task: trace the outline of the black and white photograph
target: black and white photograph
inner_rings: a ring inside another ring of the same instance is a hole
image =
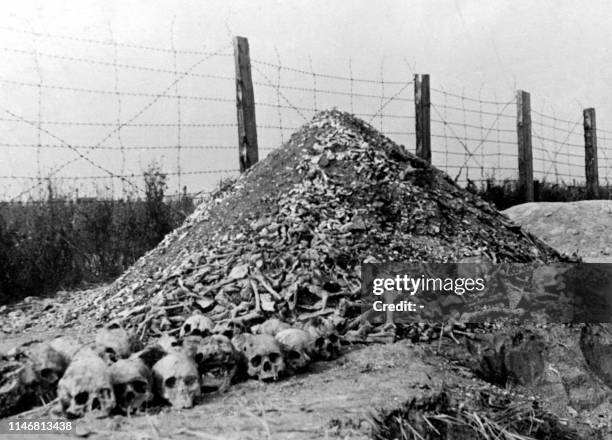
[[[0,315],[0,439],[207,440],[612,440],[612,3],[604,0],[350,0],[24,0],[2,2],[0,21]]]

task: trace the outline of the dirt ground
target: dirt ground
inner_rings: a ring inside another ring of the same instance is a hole
[[[558,251],[569,254],[575,254],[582,257],[586,262],[612,262],[612,200],[595,200],[563,203],[559,202],[548,202],[528,203],[512,207],[502,212],[514,221]]]

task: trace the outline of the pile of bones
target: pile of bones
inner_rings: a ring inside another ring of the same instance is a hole
[[[454,184],[445,174],[428,165],[353,116],[333,110],[319,114],[292,137],[290,141],[240,177],[232,187],[204,205],[107,290],[82,307],[66,307],[80,312],[80,319],[107,323],[91,344],[82,344],[65,336],[48,342],[36,342],[17,348],[0,359],[0,417],[58,398],[58,409],[68,417],[78,417],[88,413],[106,416],[113,411],[130,413],[161,400],[175,407],[190,407],[203,392],[224,391],[231,383],[249,377],[269,382],[306,368],[311,360],[335,358],[344,342],[389,342],[397,336],[426,343],[444,335],[469,335],[473,325],[464,319],[444,324],[424,320],[405,327],[384,325],[376,332],[364,312],[361,294],[361,262],[390,260],[444,262],[483,257],[493,262],[559,261],[558,254],[521,230],[485,202]],[[252,213],[255,218],[232,219],[237,211]],[[24,402],[24,396],[33,396],[34,402]]]
[[[104,417],[114,413],[131,414],[162,402],[177,408],[190,408],[206,393],[226,391],[233,382],[250,378],[266,381],[272,381],[306,369],[313,359],[330,360],[339,355],[341,347],[341,338],[336,329],[337,323],[333,317],[315,317],[293,326],[276,318],[271,318],[247,330],[239,321],[217,326],[204,314],[196,313],[185,320],[177,337],[166,334],[150,341],[143,347],[137,338],[115,321],[98,330],[94,343],[82,344],[73,337],[62,336],[47,342],[33,342],[14,349],[0,362],[0,372],[4,374],[0,386],[0,405],[20,396],[35,395],[41,399],[52,399],[57,394],[51,413],[72,418],[85,416]]]

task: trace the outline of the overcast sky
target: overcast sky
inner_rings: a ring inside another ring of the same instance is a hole
[[[399,95],[410,99],[413,89],[400,84],[411,79],[413,73],[430,73],[432,87],[459,94],[502,102],[510,101],[517,87],[532,92],[532,108],[563,119],[580,121],[582,107],[596,107],[599,126],[612,130],[611,82],[612,4],[608,1],[427,0],[347,1],[190,1],[116,0],[33,1],[3,2],[0,29],[3,60],[0,70],[0,118],[20,120],[0,122],[3,143],[19,145],[62,144],[61,139],[74,146],[52,148],[0,147],[0,176],[44,176],[71,160],[56,176],[99,176],[112,173],[140,173],[154,158],[169,172],[176,172],[178,160],[182,172],[237,168],[236,152],[229,149],[142,149],[147,146],[202,146],[231,147],[236,143],[235,127],[175,127],[180,118],[181,124],[232,124],[235,120],[233,81],[205,76],[233,77],[231,37],[238,34],[249,38],[253,60],[339,76],[385,80],[387,84],[352,83],[298,74],[261,64],[254,71],[256,100],[264,104],[257,113],[259,125],[284,128],[283,139],[312,113],[283,108],[280,112],[270,104],[322,109],[330,106],[365,114],[376,113],[383,101],[355,99],[288,89],[281,98],[272,86],[280,80],[281,86],[324,89],[390,96],[405,87]],[[412,150],[412,136],[400,134],[413,129],[413,122],[406,119],[371,121],[384,131],[401,133],[394,137]],[[182,176],[190,192],[212,187],[222,174]],[[175,60],[173,53],[75,41],[57,36],[106,41],[179,50]],[[281,142],[280,130],[272,128],[260,129],[262,155]],[[4,195],[12,196],[34,182],[3,179]],[[150,94],[143,96],[85,93],[63,90],[56,87],[78,88]],[[182,99],[179,107],[176,99],[153,97],[163,91],[175,95],[212,97],[222,101]],[[392,114],[413,114],[410,102],[395,102],[384,109]],[[117,137],[115,122],[166,124],[162,127],[123,127]],[[48,121],[41,134],[27,121]],[[56,124],[60,122],[102,122],[101,126]],[[83,150],[77,146],[100,144],[107,150]],[[171,74],[175,71],[197,73],[196,77]],[[114,68],[115,63],[147,68]],[[109,182],[96,181],[95,187],[110,186]],[[207,51],[219,54],[202,61]],[[579,141],[582,131],[581,126],[573,135]],[[69,181],[62,186],[68,191],[75,183]],[[172,192],[179,186],[172,175]],[[503,111],[514,116],[514,106]],[[52,87],[38,90],[37,83]],[[91,191],[92,182],[83,191]]]

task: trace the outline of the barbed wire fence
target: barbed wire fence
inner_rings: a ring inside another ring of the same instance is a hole
[[[13,108],[0,104],[1,121],[5,126],[5,142],[0,142],[5,164],[0,179],[6,182],[4,200],[44,199],[48,182],[62,186],[62,182],[72,182],[70,190],[79,195],[112,198],[139,197],[143,192],[143,179],[150,161],[164,162],[174,150],[176,155],[173,167],[161,164],[165,174],[176,183],[176,194],[186,187],[198,190],[211,186],[220,177],[237,174],[237,169],[216,166],[221,153],[236,149],[229,142],[235,132],[235,101],[231,97],[234,81],[231,71],[219,73],[217,64],[206,70],[212,60],[222,59],[231,68],[232,53],[230,43],[216,50],[182,50],[174,48],[174,36],[171,28],[171,46],[167,48],[120,43],[113,38],[102,40],[41,33],[28,29],[1,28],[0,31],[29,35],[37,40],[33,51],[15,47],[0,47],[4,53],[21,56],[21,65],[27,65],[29,56],[34,60],[37,78],[20,78],[0,77],[6,97],[3,102],[13,102]],[[74,52],[81,53],[85,44],[88,52],[103,55],[99,57],[82,57],[53,52],[39,42],[44,39],[48,43],[58,40],[75,45]],[[45,65],[41,60],[56,62],[75,77],[74,81],[48,83],[41,71],[57,67]],[[170,59],[171,69],[121,60],[122,56],[128,59],[151,58],[151,53],[162,58],[154,60],[159,64]],[[193,105],[187,109],[198,117],[195,121],[186,121],[181,112],[185,102]],[[43,109],[54,109],[66,118],[43,119]],[[28,107],[32,92],[36,93],[37,110],[32,113]],[[189,83],[185,90],[200,90],[211,93],[183,93],[178,84]],[[36,152],[36,170],[29,166],[31,148]],[[197,110],[204,103],[215,107],[215,112]],[[185,140],[213,139],[219,141],[190,143]],[[183,168],[183,162],[200,165],[195,168]],[[92,113],[96,118],[81,118],[81,113]],[[72,102],[76,110],[71,113],[65,102]],[[34,172],[30,174],[15,173],[15,169]],[[88,112],[85,102],[89,103],[94,111]],[[115,183],[121,183],[121,191],[115,189]],[[186,130],[192,130],[191,136],[183,135]],[[169,135],[171,130],[176,130],[174,139]],[[116,118],[111,117],[116,107]]]
[[[142,196],[147,166],[156,161],[165,172],[173,196],[199,196],[213,189],[222,178],[238,175],[238,154],[234,62],[235,53],[228,44],[213,50],[185,50],[176,47],[174,26],[172,22],[168,48],[117,42],[110,27],[108,40],[43,33],[34,30],[0,27],[0,31],[15,38],[6,38],[1,52],[21,58],[22,65],[32,64],[34,74],[15,77],[0,75],[5,103],[14,102],[20,105],[0,104],[0,119],[4,133],[0,148],[8,165],[0,169],[0,181],[6,182],[4,200],[46,199],[49,182],[80,197],[125,198]],[[377,77],[356,76],[354,59],[347,60],[346,74],[321,73],[310,56],[304,68],[285,65],[277,49],[274,59],[251,58],[259,150],[262,157],[286,141],[290,135],[320,110],[334,107],[352,112],[413,152],[416,141],[415,86],[412,69],[387,71],[388,60],[382,59]],[[431,87],[431,162],[460,183],[517,180],[517,97],[513,90],[507,96],[482,98],[482,89],[475,94],[453,92],[439,86]],[[534,179],[575,185],[585,181],[585,148],[581,117],[573,119],[531,109],[531,131]],[[600,180],[608,182],[612,165],[611,132],[597,128]],[[24,35],[32,40],[32,50],[18,46]],[[46,75],[46,71],[62,68],[68,75]],[[62,53],[52,49],[59,40],[65,45]],[[51,82],[51,77],[63,77],[63,82]],[[86,47],[92,55],[78,56]]]

